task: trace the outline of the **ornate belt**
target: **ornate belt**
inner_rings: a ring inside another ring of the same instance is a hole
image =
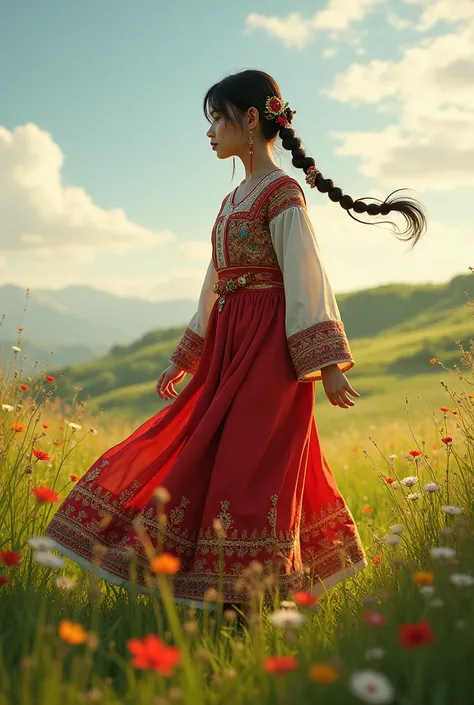
[[[218,311],[221,312],[225,303],[227,295],[245,287],[255,289],[283,288],[283,276],[280,270],[273,267],[254,267],[247,271],[245,267],[234,267],[219,271],[220,276],[224,273],[229,275],[234,273],[234,276],[226,276],[219,278],[213,287],[213,292],[219,295],[218,304]]]

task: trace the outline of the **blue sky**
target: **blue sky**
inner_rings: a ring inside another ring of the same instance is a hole
[[[156,299],[197,297],[210,253],[210,232],[222,198],[242,180],[244,172],[239,162],[232,182],[232,160],[220,161],[210,149],[201,104],[206,88],[229,73],[247,68],[261,68],[276,77],[284,97],[297,112],[293,126],[324,173],[351,195],[383,197],[397,187],[412,187],[428,209],[429,232],[412,253],[388,231],[354,224],[339,207],[305,185],[302,172],[293,168],[286,154],[276,156],[277,163],[303,184],[325,265],[336,293],[392,282],[443,282],[473,266],[471,218],[467,206],[474,194],[473,84],[474,62],[474,2],[442,0],[306,0],[293,2],[252,0],[229,3],[93,0],[26,0],[21,3],[0,3],[0,170],[0,280],[33,289],[83,283],[122,295]]]

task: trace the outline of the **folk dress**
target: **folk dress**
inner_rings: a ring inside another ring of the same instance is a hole
[[[259,561],[264,571],[277,576],[281,596],[300,589],[318,594],[367,565],[354,519],[339,490],[322,450],[314,417],[315,387],[325,366],[336,364],[345,373],[355,365],[337,303],[324,267],[302,189],[296,180],[278,167],[264,177],[243,199],[235,200],[237,189],[225,196],[212,230],[212,254],[196,310],[170,360],[193,377],[173,402],[146,421],[125,440],[106,451],[79,480],[52,519],[46,532],[61,553],[90,569],[97,543],[106,549],[97,573],[108,582],[130,586],[130,548],[135,551],[137,589],[145,591],[150,560],[135,527],[145,530],[153,545],[180,558],[180,568],[172,580],[176,602],[201,606],[207,589],[221,587],[224,602],[245,603],[242,572],[253,561]],[[162,486],[171,496],[164,509],[166,522],[160,521],[155,491]],[[216,533],[216,518],[223,531]]]

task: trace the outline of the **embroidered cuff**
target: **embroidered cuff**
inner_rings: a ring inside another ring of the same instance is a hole
[[[204,344],[204,339],[188,327],[186,329],[182,338],[175,350],[170,357],[170,361],[177,365],[182,370],[190,374],[194,374],[197,368],[202,352]]]
[[[352,368],[355,364],[345,332],[342,321],[336,320],[323,321],[292,335],[288,339],[288,345],[291,358],[298,377],[298,381],[303,382],[317,381],[321,379],[321,368],[331,364],[338,364],[340,370],[344,372]]]

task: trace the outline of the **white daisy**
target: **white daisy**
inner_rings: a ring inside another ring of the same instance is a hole
[[[392,460],[398,457],[397,454],[392,454],[388,457]]]
[[[463,511],[462,509],[454,505],[443,505],[441,508],[445,513],[451,516],[453,516],[460,515]]]
[[[390,534],[386,536],[385,541],[388,545],[395,546],[399,544],[401,539],[400,538],[397,534]]]
[[[411,501],[417,501],[422,496],[421,493],[411,493],[406,496],[407,499]]]
[[[1,407],[3,411],[9,412],[13,411],[14,407],[12,405],[8,404],[2,404]]]
[[[17,346],[12,346],[12,350],[16,353],[20,353],[21,352],[21,348]]]
[[[372,647],[374,648],[370,648],[366,651],[365,656],[367,660],[378,660],[382,659],[385,655],[385,653],[386,653],[384,649],[380,647]]]
[[[55,543],[51,538],[45,537],[39,536],[41,537],[32,537],[28,538],[27,543],[34,549],[40,551],[48,551],[54,547]]]
[[[457,551],[453,548],[445,546],[440,547],[433,547],[430,549],[430,553],[433,558],[440,560],[449,560],[455,557]]]
[[[403,532],[404,528],[405,527],[401,524],[396,524],[391,527],[391,533],[394,534],[399,534]]]
[[[474,583],[474,579],[471,575],[467,574],[455,573],[450,576],[450,582],[457,587],[471,587]]]
[[[279,609],[269,616],[270,622],[275,626],[284,628],[291,627],[299,627],[306,621],[306,617],[297,610],[293,609]]]
[[[52,568],[60,568],[64,567],[64,559],[61,557],[47,551],[39,550],[41,551],[36,551],[33,555],[33,559],[36,563]]]
[[[407,487],[411,487],[413,486],[419,482],[419,478],[415,476],[409,476],[407,477],[406,477],[401,480],[401,484],[402,484]]]
[[[432,482],[426,484],[423,488],[424,491],[431,492],[435,492],[440,490],[442,488],[439,484]]]
[[[81,429],[82,427],[81,425],[71,422],[69,422],[68,425],[73,431],[76,431]]]
[[[424,586],[420,586],[419,590],[422,595],[426,597],[431,597],[434,593],[434,587],[431,585],[422,585]]]
[[[73,578],[67,577],[68,576],[58,575],[55,581],[57,586],[64,591],[68,591],[72,589],[76,585],[77,581]]]
[[[395,694],[394,689],[390,682],[384,674],[370,669],[364,669],[353,673],[349,679],[349,687],[352,693],[364,701],[376,705],[382,705],[392,702]]]

